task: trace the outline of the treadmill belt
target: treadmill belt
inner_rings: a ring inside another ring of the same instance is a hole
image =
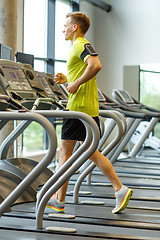
[[[86,222],[79,224],[80,223],[75,223],[65,222],[60,223],[59,221],[44,221],[44,229],[38,231],[35,227],[35,220],[31,219],[19,218],[9,218],[4,216],[0,218],[0,223],[1,229],[5,229],[16,230],[19,228],[23,231],[29,230],[28,231],[45,233],[46,232],[45,228],[49,226],[59,226],[63,227],[72,228],[72,227],[76,228],[77,232],[69,235],[75,236],[77,235],[79,236],[103,238],[105,239],[110,236],[107,234],[113,234],[111,235],[118,239],[119,235],[123,240],[122,236],[126,236],[127,238],[125,239],[129,239],[128,235],[129,236],[134,236],[134,239],[136,239],[136,236],[141,237],[150,237],[154,238],[154,237],[158,238],[159,236],[159,230],[143,229],[139,229],[138,227],[138,223],[136,227],[129,227],[126,223],[126,227],[118,226],[106,226],[95,224],[94,222],[89,224],[85,223]]]
[[[93,219],[114,220],[130,221],[147,223],[151,223],[160,224],[160,210],[136,209],[126,208],[122,213],[118,214],[112,214],[112,211],[113,207],[104,205],[105,206],[99,206],[97,207],[92,205],[78,204],[66,204],[65,211],[66,215],[67,214],[75,215],[77,217]],[[35,204],[31,203],[27,204],[20,204],[13,208],[14,211],[10,213],[6,213],[5,216],[14,216],[15,213],[19,214],[19,215],[26,212],[26,216],[30,217],[29,216],[31,212],[32,213],[34,217],[35,208]],[[46,208],[44,213],[49,213],[54,212],[50,209]],[[72,220],[75,221],[77,220]]]
[[[81,196],[83,195],[87,197],[89,196],[87,194],[85,195],[85,192],[89,192],[91,193],[90,196],[95,198],[113,198],[115,199],[114,195],[114,191],[112,186],[108,186],[92,185],[88,185],[84,183],[83,183],[80,188],[80,191],[79,196]],[[160,203],[160,189],[144,188],[138,188],[134,187],[133,190],[132,200],[146,200],[159,201]],[[67,191],[67,196],[72,195],[74,194],[72,194],[75,185],[71,183],[72,184],[69,184]],[[83,193],[84,190],[84,195]]]

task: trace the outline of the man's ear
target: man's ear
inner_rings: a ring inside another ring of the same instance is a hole
[[[74,24],[72,29],[74,30],[72,31],[76,31],[78,29],[78,25],[76,24]]]

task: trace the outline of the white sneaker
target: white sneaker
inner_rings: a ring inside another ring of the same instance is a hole
[[[125,209],[127,206],[132,195],[133,191],[134,190],[130,189],[127,187],[123,185],[121,189],[115,193],[116,201],[116,205],[114,209],[113,208],[112,213],[117,213]]]

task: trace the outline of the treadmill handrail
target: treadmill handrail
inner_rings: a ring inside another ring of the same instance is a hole
[[[142,110],[138,108],[145,106],[143,105],[137,101],[135,101],[135,108],[133,108],[133,106],[124,102],[123,101],[120,97],[118,93],[118,90],[114,89],[112,93],[117,100],[118,101],[123,102],[123,104],[127,104],[131,109],[135,109],[135,111],[141,111],[145,112],[150,119],[149,124],[146,129],[144,133],[142,134],[140,138],[136,143],[132,149],[129,154],[129,157],[135,157],[136,155],[140,150],[140,149],[154,127],[160,119],[160,112],[155,112],[148,110],[150,109]],[[136,105],[137,103],[138,107],[136,109]]]
[[[54,176],[51,181],[49,180],[46,185],[50,184],[48,185],[54,184],[49,188],[49,189],[43,196],[40,202],[39,202],[36,214],[36,227],[39,229],[43,228],[43,216],[44,210],[48,200],[73,174],[77,171],[79,167],[81,167],[84,162],[94,153],[97,148],[99,141],[100,137],[100,133],[97,125],[95,121],[90,116],[86,114],[81,112],[67,111],[63,111],[59,110],[59,117],[64,117],[65,113],[65,117],[72,118],[72,117],[81,119],[82,120],[86,127],[86,131],[88,129],[86,138],[89,138],[90,142],[92,139],[92,141],[88,149],[84,152],[74,161],[76,159],[72,159],[72,161],[66,162],[59,170],[55,175],[59,175],[63,167],[63,177],[61,177],[53,184],[53,180]],[[39,113],[48,117],[52,117],[54,112],[55,111],[36,111]],[[93,140],[90,133],[89,135],[89,128],[91,128],[92,132]],[[68,167],[68,166],[70,166],[69,170]],[[67,171],[64,170],[68,169]]]
[[[123,150],[126,145],[130,139],[133,134],[135,130],[138,126],[142,120],[143,119],[138,118],[136,119],[130,118],[128,122],[127,129],[127,131],[126,135],[123,136],[121,140],[117,145],[107,156],[110,160],[112,164],[115,163],[118,157]]]
[[[55,155],[57,146],[57,139],[56,134],[54,128],[50,122],[45,117],[40,115],[36,113],[24,112],[26,113],[14,112],[0,112],[0,119],[20,120],[35,121],[37,122],[45,129],[48,136],[49,142],[49,146],[48,150],[46,154],[43,158],[37,165],[21,182],[7,197],[1,204],[0,207],[0,216],[12,205],[25,190],[27,187],[31,185],[34,181],[44,170],[51,162],[53,159]]]
[[[90,127],[88,126],[86,120],[87,122],[88,115],[79,113],[80,112],[74,112],[72,111],[68,112],[60,111],[59,109],[59,117],[72,118],[78,118],[84,123],[86,130],[86,138],[84,142],[72,155],[62,167],[52,176],[42,188],[38,196],[37,203],[37,208],[41,199],[45,193],[53,184],[53,182],[58,180],[61,175],[65,172],[76,159],[88,148],[91,142],[91,136],[92,138]],[[47,117],[51,117],[53,116],[53,112],[49,111],[37,111],[41,114],[42,114]],[[89,121],[92,119],[90,116],[88,121]],[[100,136],[99,137],[100,139]]]
[[[134,108],[134,104],[130,104],[126,103],[121,99],[117,93],[117,90],[115,89],[113,89],[112,94],[115,100],[119,103],[127,107],[129,107],[132,111],[147,114],[145,115],[149,118],[156,117],[160,117],[160,112],[154,112],[149,110],[149,108],[145,110],[147,110],[148,111],[143,110],[140,108],[136,108],[136,103],[135,101],[135,106]],[[140,104],[139,102],[138,104]],[[144,104],[143,106],[145,106]]]
[[[40,102],[48,102],[46,101],[53,103],[51,104],[55,104],[58,108],[62,109],[66,109],[65,108],[61,103],[56,101],[55,99],[49,98],[37,98],[34,103],[32,109],[32,110],[36,110]]]
[[[123,115],[123,114],[120,113],[120,112],[113,110],[99,110],[99,114],[101,117],[105,117],[112,118],[115,123],[114,125],[113,123],[111,129],[107,129],[104,133],[100,140],[98,148],[98,150],[101,149],[101,148],[106,141],[111,132],[115,126],[116,124],[116,120],[115,122],[114,118],[109,116],[109,112],[113,113],[117,115],[121,121],[123,127],[123,131],[122,135],[124,135],[126,131],[127,127],[127,124],[125,119]],[[108,116],[106,115],[107,113],[108,115]]]
[[[22,121],[5,139],[1,145],[0,150],[0,159],[6,159],[7,157],[8,152],[10,147],[13,143],[25,129],[29,126],[31,122],[29,121]],[[64,108],[63,105],[60,104],[58,105],[57,101],[53,100],[55,99],[47,98],[37,98],[34,103],[32,109],[32,110],[36,110],[40,102],[50,102],[59,106],[59,108]],[[2,100],[3,98],[5,99],[9,102],[12,101],[14,103],[18,103],[15,100],[10,97],[6,96],[7,95],[2,95]],[[21,108],[25,110],[26,109],[28,112],[31,111],[23,107],[19,102],[19,106],[22,106]],[[5,123],[4,121],[4,124],[1,126],[3,127]]]
[[[17,110],[22,109],[23,109],[27,111],[29,110],[27,109],[23,106],[17,101],[10,97],[11,96],[4,95],[0,95],[0,99],[2,99],[6,101],[10,104],[14,106],[14,108],[15,106]]]
[[[124,129],[121,121],[117,114],[111,111],[101,110],[100,113],[101,116],[105,117],[109,117],[115,120],[118,129],[116,137],[110,142],[110,143],[102,152],[102,153],[105,157],[113,147],[119,142],[121,138],[124,133]],[[92,170],[97,166],[93,163],[91,163],[82,173],[77,180],[74,188],[73,197],[73,201],[76,203],[78,203],[78,198],[80,187],[82,182],[88,174],[92,172]]]
[[[127,117],[140,118],[146,118],[146,114],[144,113],[137,112],[133,111],[126,105],[124,105],[119,102],[115,101],[115,100],[110,98],[104,94],[103,94],[106,100],[106,102],[104,103],[100,103],[100,107],[103,106],[101,107],[107,110],[111,110],[115,109],[119,111]]]
[[[116,110],[123,114],[127,117],[136,118],[146,118],[146,114],[145,113],[141,113],[136,111],[132,111],[129,107],[124,106],[120,104],[114,105],[116,106],[112,105],[114,106],[107,104],[109,105],[107,105],[103,103],[101,103],[100,105],[100,109],[101,108],[105,110]]]
[[[150,111],[157,113],[157,112],[160,113],[160,109],[156,109],[152,107],[150,107],[146,105],[141,103],[133,97],[132,97],[136,104],[140,104],[142,108],[146,108],[149,112]]]

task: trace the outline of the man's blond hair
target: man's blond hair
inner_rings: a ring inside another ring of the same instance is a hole
[[[81,33],[85,34],[88,30],[90,26],[90,21],[89,17],[84,13],[82,12],[70,12],[72,13],[68,13],[66,16],[66,18],[70,17],[71,18],[71,22],[74,24],[77,24],[79,26]]]

